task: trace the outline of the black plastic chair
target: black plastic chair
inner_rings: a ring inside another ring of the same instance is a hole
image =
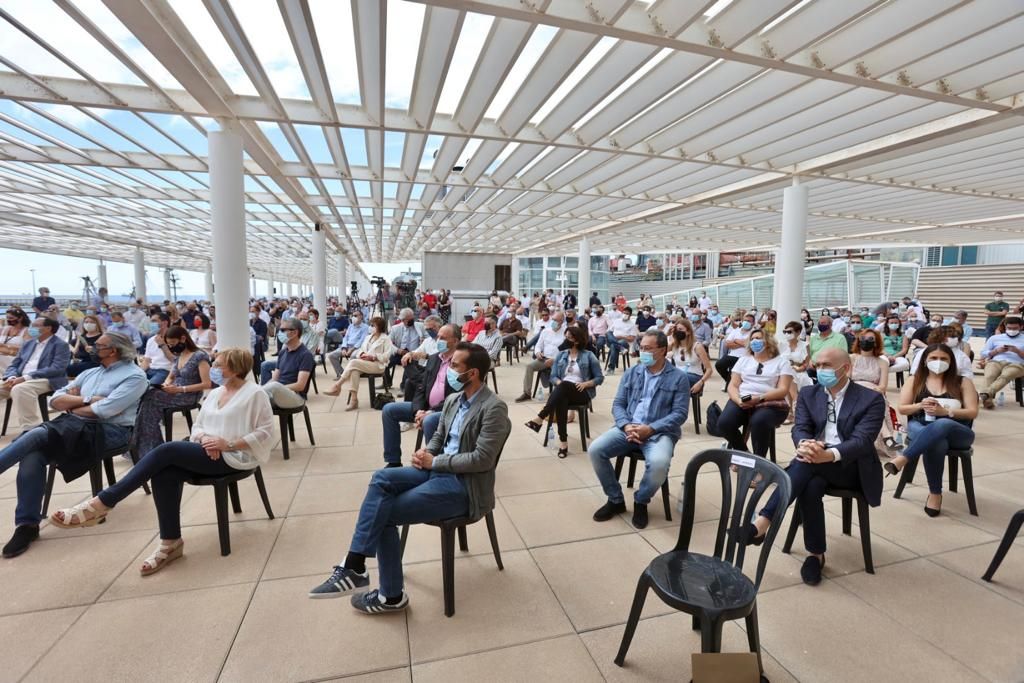
[[[700,435],[700,425],[702,424],[703,420],[701,409],[701,400],[703,393],[703,388],[698,394],[691,394],[691,411],[693,415],[693,421],[695,434]]]
[[[972,465],[973,447],[965,450],[950,450],[947,455],[948,485],[950,492],[958,493],[958,469],[962,469],[964,487],[970,514],[978,517],[978,513],[973,482],[973,469]],[[899,482],[893,496],[897,499],[901,498],[905,486],[913,481],[920,458],[908,461],[902,470]]]
[[[769,458],[773,463],[777,463],[776,433],[777,429],[773,429],[769,436],[769,447],[768,452]],[[745,442],[749,441],[749,421],[744,426],[741,435]],[[748,447],[750,447],[749,442]]]
[[[169,442],[173,440],[173,418],[174,414],[179,413],[183,415],[190,434],[193,424],[192,415],[192,411],[199,408],[198,402],[190,406],[164,408],[163,413],[163,417],[165,436],[165,441]]]
[[[641,448],[638,447],[633,449],[624,455],[617,456],[615,467],[616,480],[620,477],[625,458],[629,457],[630,461],[627,479],[627,488],[633,488],[638,461],[645,461],[645,457]],[[669,487],[667,477],[661,487],[661,493],[666,521],[672,521]]]
[[[49,422],[48,400],[54,393],[52,390],[38,396],[38,404],[41,418],[41,422]],[[8,425],[13,403],[12,399],[8,398],[6,403],[2,427],[0,430],[0,436],[6,436]]]
[[[103,488],[103,478],[105,473],[108,487],[114,485],[117,481],[113,463],[113,458],[127,451],[126,447],[107,450],[103,456],[92,463],[88,472],[92,496],[96,496]],[[41,512],[42,516],[46,518],[58,469],[54,464],[47,464],[47,475]],[[149,494],[148,485],[144,485],[145,493]]]
[[[1015,392],[1015,397],[1017,402],[1019,406],[1024,407],[1024,378],[1019,377],[1014,380]]]
[[[376,394],[376,379],[385,377],[385,373],[366,374],[360,376],[367,381],[368,385],[369,401],[368,401],[372,407],[373,400]],[[351,393],[349,393],[345,403],[347,404],[351,402]]]
[[[536,372],[535,375],[535,379],[532,393],[530,397],[535,397],[540,386],[542,378],[542,376],[547,378],[548,383],[550,386],[550,380],[551,368],[546,368]]]
[[[903,370],[896,373],[896,388],[901,389],[904,383],[905,379]]]
[[[519,362],[520,358],[518,341],[513,344],[505,344],[504,347],[507,363],[511,365],[514,357],[515,361]]]
[[[491,381],[493,385],[493,390],[496,395],[498,393],[498,389],[496,373],[495,366],[495,359],[491,359],[491,365],[489,369],[489,373],[485,374],[484,379],[484,384],[486,387],[488,380],[488,374],[490,375]]]
[[[569,404],[568,409],[576,412],[580,431],[580,438],[583,451],[587,451],[587,439],[591,436],[590,432],[588,411],[592,411],[592,405],[589,399],[583,404]],[[555,418],[553,410],[547,419],[547,424],[544,431],[545,435],[543,445],[546,449],[549,441],[549,433]]]
[[[860,536],[866,573],[874,575],[870,528],[869,505],[862,492],[858,490],[833,488],[829,487],[825,490],[825,495],[841,498],[842,512],[842,534],[852,536],[852,505],[855,500],[857,505]],[[802,522],[802,515],[799,503],[795,503],[791,522],[782,552],[789,554],[795,539],[797,531]]]
[[[315,443],[308,406],[304,403],[302,406],[294,408],[284,408],[277,406],[273,406],[273,414],[279,416],[279,423],[283,456],[285,460],[290,459],[289,446],[289,441],[295,442],[295,432],[293,416],[301,412],[304,418],[308,436],[311,446],[315,446]]]
[[[234,513],[242,513],[238,488],[238,482],[251,476],[255,478],[256,484],[266,512],[270,521],[275,518],[271,507],[260,466],[250,470],[243,470],[217,477],[195,477],[187,481],[192,486],[213,486],[214,492],[221,556],[227,556],[231,553],[229,523],[227,509],[229,495]]]
[[[1024,523],[1024,509],[1018,511],[1012,516],[998,548],[988,568],[982,578],[987,582],[991,582],[993,577],[1003,560]]]
[[[469,552],[466,526],[481,520],[467,517],[459,517],[442,520],[423,522],[428,525],[438,527],[441,532],[443,595],[445,617],[451,617],[455,614],[454,550],[456,533],[459,540],[459,547],[462,552]],[[482,517],[486,524],[493,554],[500,572],[504,569],[501,558],[492,509]],[[410,526],[407,523],[401,530],[401,550],[403,557]],[[508,431],[499,451],[497,460],[499,460],[511,429],[511,423],[507,421]]]
[[[791,491],[789,478],[778,465],[745,453],[721,449],[704,450],[692,458],[686,467],[682,508],[683,517],[676,548],[655,558],[640,576],[632,606],[615,663],[622,667],[644,606],[648,590],[653,590],[662,601],[676,609],[692,615],[694,629],[701,629],[702,653],[721,652],[722,632],[725,621],[744,618],[750,651],[757,653],[759,668],[763,675],[761,658],[756,599],[758,590],[776,534],[785,514]],[[689,551],[695,512],[697,476],[701,465],[714,462],[718,467],[722,489],[721,509],[713,556]],[[742,573],[746,549],[742,535],[768,488],[776,486],[779,502],[759,553],[754,581]],[[734,487],[730,465],[736,465],[736,482]]]

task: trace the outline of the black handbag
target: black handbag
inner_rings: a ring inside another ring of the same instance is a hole
[[[374,395],[371,400],[371,407],[376,410],[383,410],[384,406],[395,401],[395,397],[388,391],[382,391],[384,392],[379,392]]]
[[[722,410],[717,401],[713,401],[707,408],[706,414],[705,427],[708,434],[718,437],[724,437],[718,428],[718,421],[722,413]]]

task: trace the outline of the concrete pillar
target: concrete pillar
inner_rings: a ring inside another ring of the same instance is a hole
[[[231,130],[212,131],[208,134],[211,199],[213,271],[216,284],[215,301],[217,316],[219,345],[221,349],[232,347],[249,348],[248,307],[248,275],[244,210],[243,149],[241,135]]]
[[[343,303],[347,295],[349,288],[347,268],[347,261],[343,253],[339,252],[336,255],[338,299]]]
[[[578,281],[578,309],[582,310],[587,307],[592,292],[591,287],[591,269],[590,248],[589,239],[585,237],[580,239],[579,250]]]
[[[135,288],[136,298],[145,302],[147,297],[145,277],[145,264],[143,251],[137,247],[134,254],[133,260]]]
[[[165,300],[172,301],[171,276],[171,271],[169,268],[165,268],[163,273],[164,277],[164,292]]]
[[[267,283],[266,298],[269,300],[273,299],[275,286],[273,273],[268,278]]]
[[[520,278],[520,273],[519,256],[513,254],[511,268],[511,291],[517,299],[523,296],[519,282]]]
[[[205,276],[204,280],[205,290],[205,297],[207,301],[213,302],[214,298],[213,266],[211,261],[207,261],[205,268]]]
[[[327,274],[326,251],[326,229],[319,224],[315,224],[312,233],[312,262],[314,306],[324,317],[327,305]]]
[[[285,286],[285,295],[290,298],[293,294],[293,287],[292,282],[288,281]]]
[[[798,178],[794,177],[792,186],[784,190],[781,243],[777,255],[775,268],[773,294],[773,305],[778,317],[778,333],[781,339],[782,329],[788,322],[798,320],[801,310],[806,260],[807,220],[808,208],[808,189],[800,184]]]
[[[98,268],[97,289],[103,288],[104,289],[108,288],[107,272],[107,268],[103,260],[101,258]]]

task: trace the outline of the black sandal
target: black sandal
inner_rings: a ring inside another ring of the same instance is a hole
[[[535,433],[539,433],[543,425],[539,423],[534,422],[532,419],[523,424],[525,426],[535,432]]]
[[[557,451],[557,457],[563,459],[567,457],[568,453],[568,447],[564,447],[566,448],[559,448]]]

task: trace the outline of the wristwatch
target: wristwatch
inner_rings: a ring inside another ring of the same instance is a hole
[[[82,398],[83,402],[83,405],[88,405],[90,404],[92,400],[92,396],[86,396]]]
[[[232,451],[237,450],[235,446],[235,444],[234,440],[231,440],[227,442],[227,449],[228,451]]]

